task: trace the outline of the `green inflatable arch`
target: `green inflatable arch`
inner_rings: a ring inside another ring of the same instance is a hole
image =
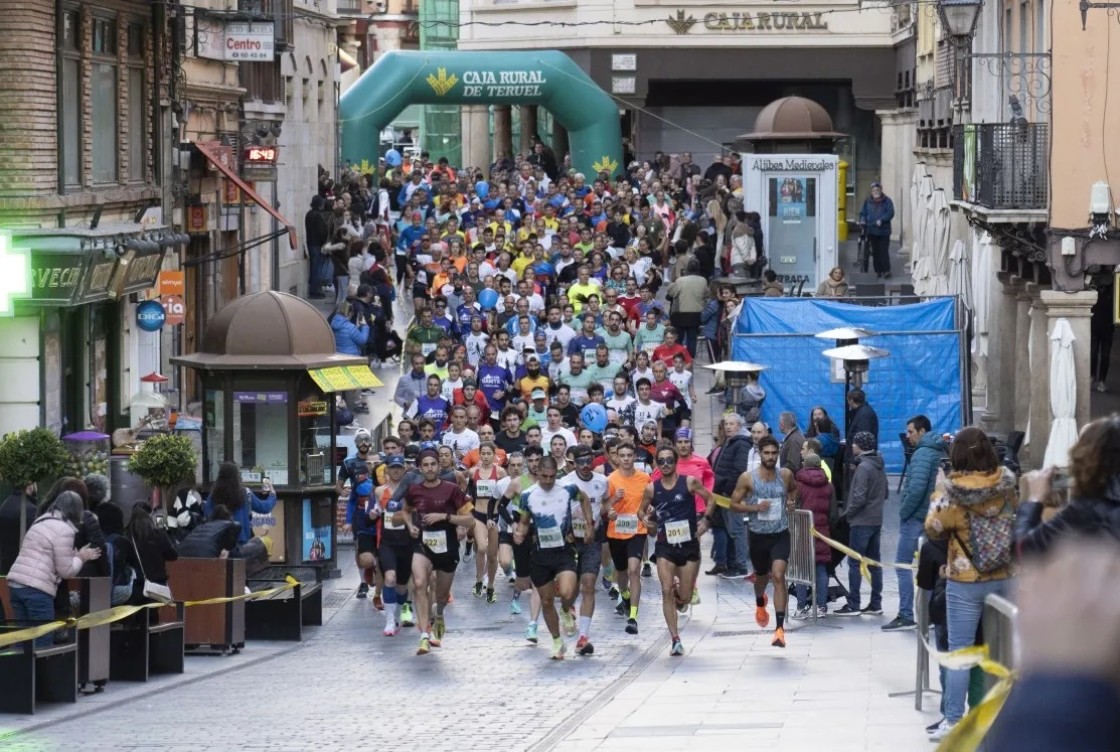
[[[417,52],[391,51],[381,56],[341,98],[339,108],[343,159],[353,164],[377,161],[380,132],[409,104],[513,104],[538,105],[547,109],[568,132],[573,167],[590,178],[602,169],[614,176],[622,166],[621,134],[618,111],[612,99],[567,56],[559,51],[507,52],[481,51]]]

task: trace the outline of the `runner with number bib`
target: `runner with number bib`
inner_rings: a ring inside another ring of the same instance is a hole
[[[581,597],[579,623],[579,638],[576,645],[576,652],[580,655],[591,655],[595,650],[589,638],[590,626],[594,613],[597,582],[602,561],[602,545],[606,540],[606,525],[602,519],[602,502],[608,492],[608,484],[605,475],[594,472],[593,465],[594,453],[590,447],[580,445],[569,450],[575,469],[559,481],[564,486],[575,486],[589,499],[591,511],[590,519],[584,519],[582,504],[572,504],[573,532],[576,540],[577,568]],[[585,542],[585,533],[589,527],[595,535],[591,542]]]
[[[608,544],[615,569],[616,581],[621,597],[615,613],[627,617],[626,632],[633,635],[638,633],[637,617],[641,591],[640,570],[645,551],[647,529],[637,515],[646,488],[651,482],[651,476],[634,468],[636,452],[632,445],[623,445],[618,448],[619,467],[608,476],[608,493],[605,501],[609,523],[607,529]]]

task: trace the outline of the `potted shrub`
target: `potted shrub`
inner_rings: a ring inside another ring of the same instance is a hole
[[[23,495],[27,486],[51,482],[61,474],[71,458],[59,437],[47,428],[39,427],[31,430],[22,430],[6,434],[0,441],[0,478],[13,487],[13,495]],[[20,534],[21,538],[30,521],[26,519],[27,504],[20,504]]]
[[[189,479],[194,479],[198,458],[189,437],[171,434],[159,434],[144,441],[134,454],[129,458],[129,471],[142,478],[158,491],[159,502],[165,511],[169,509],[181,485]]]

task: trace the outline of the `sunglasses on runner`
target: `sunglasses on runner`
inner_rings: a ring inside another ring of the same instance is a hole
[[[667,466],[676,464],[676,459],[669,457],[664,457],[662,458],[658,458],[656,462],[659,466],[663,465]]]
[[[579,465],[591,465],[593,462],[592,458],[586,457],[581,458],[574,459],[574,464]]]

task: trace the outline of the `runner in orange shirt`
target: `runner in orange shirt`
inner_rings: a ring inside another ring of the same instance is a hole
[[[635,469],[634,465],[636,454],[633,446],[623,444],[618,450],[619,467],[608,476],[608,492],[604,501],[609,521],[607,532],[608,544],[615,570],[615,578],[621,597],[615,612],[628,617],[625,631],[629,634],[638,634],[637,617],[641,591],[640,570],[645,551],[647,529],[637,514],[646,489],[652,483],[650,475]]]

